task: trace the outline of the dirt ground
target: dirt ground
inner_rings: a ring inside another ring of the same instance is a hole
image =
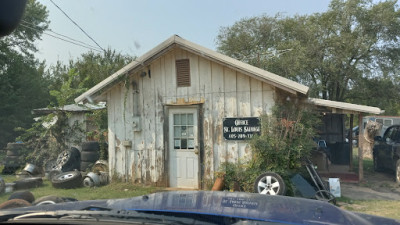
[[[394,181],[394,173],[390,172],[364,172],[364,179],[361,183],[357,184],[347,183],[341,183],[341,192],[342,196],[355,200],[400,200],[400,185]]]

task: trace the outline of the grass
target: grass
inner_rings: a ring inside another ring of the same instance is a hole
[[[398,210],[400,207],[400,201],[388,200],[353,200],[347,197],[337,198],[339,206],[346,210],[362,213],[384,217],[400,220],[400,211]],[[373,164],[373,159],[364,158],[363,163],[364,175],[366,175],[374,173]],[[354,171],[358,171],[358,149],[354,147],[353,154],[353,165]],[[358,184],[363,187],[372,188],[375,184],[365,179],[363,183]],[[379,185],[380,188],[390,188],[392,184],[385,182],[381,182]]]
[[[343,204],[341,208],[351,211],[363,213],[373,215],[395,219],[400,220],[400,212],[399,210],[400,206],[400,202],[398,201],[375,200],[362,201],[354,200],[356,201],[351,201],[351,203],[346,204],[340,203]]]
[[[40,187],[32,189],[29,189],[35,197],[37,199],[43,196],[52,195],[63,197],[69,197],[81,200],[109,199],[134,197],[156,192],[162,190],[161,188],[144,186],[134,185],[130,183],[120,182],[112,182],[111,184],[104,186],[92,188],[83,187],[74,189],[59,189],[53,188],[50,181],[44,179],[43,185]],[[4,202],[10,197],[11,193],[5,193],[0,195],[0,202]],[[1,176],[7,182],[11,182],[16,180],[16,176]]]

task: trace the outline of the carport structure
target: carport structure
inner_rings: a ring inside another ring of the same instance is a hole
[[[333,164],[338,163],[344,165],[348,165],[348,170],[349,172],[353,170],[353,146],[350,141],[353,140],[352,132],[349,132],[348,141],[346,144],[346,134],[345,121],[348,117],[345,115],[350,115],[350,120],[349,122],[350,126],[349,130],[352,130],[354,126],[354,115],[358,115],[359,127],[362,127],[363,116],[372,114],[376,115],[385,112],[379,108],[375,107],[327,100],[313,98],[309,98],[308,102],[316,107],[317,111],[323,115],[323,123],[319,130],[320,138],[326,140],[326,142],[337,149],[331,149],[334,160]],[[362,145],[359,145],[358,152],[358,181],[363,180],[363,152]],[[358,143],[362,143],[366,140],[363,135],[359,135],[358,139]]]

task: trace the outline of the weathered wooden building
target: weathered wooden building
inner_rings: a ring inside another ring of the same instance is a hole
[[[307,101],[308,87],[258,68],[252,66],[203,47],[175,35],[165,41],[75,99],[76,102],[107,101],[108,121],[109,161],[112,175],[118,175],[128,180],[162,186],[194,188],[204,187],[203,181],[211,179],[221,163],[227,161],[236,162],[247,157],[251,154],[249,146],[243,139],[258,131],[257,118],[262,114],[268,113],[278,99],[289,99],[294,102]]]

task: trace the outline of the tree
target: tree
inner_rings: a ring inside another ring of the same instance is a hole
[[[52,102],[52,106],[61,106],[74,103],[74,99],[88,89],[94,86],[123,67],[125,65],[133,60],[133,57],[127,56],[110,49],[108,49],[102,53],[95,53],[91,51],[83,54],[77,60],[70,60],[69,65],[63,65],[60,61],[54,66],[50,67],[46,72],[47,79],[51,81],[50,90],[53,97]]]
[[[262,16],[242,20],[229,27],[222,28],[217,38],[218,50],[230,56],[310,86],[310,96],[333,100],[342,101],[348,99],[347,92],[364,78],[379,77],[384,73],[388,76],[395,76],[399,63],[400,12],[395,0],[375,3],[369,0],[332,0],[327,12],[304,16],[283,17],[278,15],[274,17]]]
[[[40,38],[41,35],[48,25],[47,14],[46,8],[35,1],[31,0],[27,4],[25,13],[22,18],[23,23],[10,35],[0,39],[0,135],[0,148],[3,148],[7,142],[14,141],[17,134],[14,128],[19,127],[29,127],[33,121],[31,110],[38,107],[43,107],[47,105],[49,100],[49,96],[47,86],[47,81],[43,79],[44,64],[36,60],[33,55],[36,50],[34,41]],[[36,27],[35,30],[21,25],[26,22]]]

